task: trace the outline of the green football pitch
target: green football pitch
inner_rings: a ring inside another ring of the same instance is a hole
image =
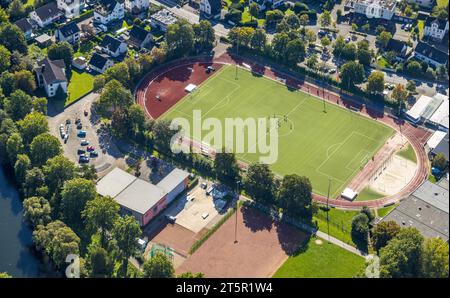
[[[278,175],[296,174],[306,176],[310,179],[315,193],[327,196],[329,182],[331,178],[331,188],[330,195],[337,196],[393,133],[392,129],[380,123],[334,105],[327,103],[302,91],[288,89],[284,84],[263,77],[259,77],[244,69],[239,69],[237,74],[234,66],[224,66],[202,84],[192,93],[187,95],[161,117],[165,119],[182,118],[188,119],[192,131],[193,123],[193,110],[201,110],[201,119],[214,118],[224,124],[227,118],[233,119],[278,118],[280,125],[277,129],[278,137],[278,156],[276,162],[271,164],[271,169]],[[263,154],[248,142],[243,153],[237,153],[237,158],[245,162],[257,162]],[[227,139],[226,133],[221,142],[228,149],[235,149],[232,139]],[[248,130],[236,131],[236,135],[243,135],[247,142]],[[204,141],[208,130],[204,130],[200,141]],[[260,135],[268,142],[270,134]],[[257,153],[245,153],[253,150]]]

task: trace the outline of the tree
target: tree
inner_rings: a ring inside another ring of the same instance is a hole
[[[403,108],[406,104],[408,96],[408,93],[404,85],[400,84],[397,84],[393,90],[391,96],[392,99],[395,100],[396,103],[398,107],[398,113],[400,113],[402,106]]]
[[[179,21],[173,25],[169,25],[166,34],[166,40],[170,54],[175,57],[179,57],[184,56],[189,54],[193,51],[194,47],[195,34],[191,25],[185,21]]]
[[[321,45],[325,48],[327,48],[331,43],[331,42],[327,36],[326,36],[322,38],[321,41]]]
[[[318,60],[318,56],[317,54],[313,54],[307,59],[306,64],[307,66],[312,69],[315,70],[317,69]]]
[[[17,159],[14,166],[14,170],[16,181],[19,185],[22,185],[25,181],[26,172],[31,168],[31,162],[29,158],[26,154],[17,154]]]
[[[127,216],[123,217],[120,217],[115,221],[112,233],[114,237],[118,249],[118,253],[122,259],[122,266],[123,276],[127,278],[128,260],[129,258],[137,253],[139,249],[139,244],[138,246],[137,240],[141,233],[139,225],[135,218],[131,216]]]
[[[310,22],[309,17],[307,14],[302,14],[301,16],[300,14],[299,21],[300,25],[303,27],[303,31],[305,31],[305,28],[309,23]]]
[[[272,26],[280,22],[284,17],[284,16],[283,12],[277,9],[269,11],[266,12],[266,23],[268,26]]]
[[[30,197],[25,199],[23,203],[24,209],[24,218],[34,227],[40,225],[44,225],[48,224],[51,220],[51,207],[49,202],[45,198],[41,197]]]
[[[7,23],[9,20],[9,16],[7,12],[1,7],[0,8],[0,24],[5,23]],[[0,2],[0,3],[4,4],[1,2]]]
[[[295,65],[300,62],[304,60],[306,53],[305,45],[302,40],[298,39],[296,39],[289,41],[286,45],[285,56],[285,60],[287,63]]]
[[[259,14],[259,5],[257,3],[253,2],[251,4],[250,2],[249,9],[249,13],[251,16],[253,21],[253,18],[257,18]]]
[[[102,91],[97,105],[100,114],[104,115],[108,115],[115,111],[119,109],[123,110],[127,108],[133,104],[133,98],[130,91],[124,88],[124,87],[118,80],[112,79],[111,81],[107,82]]]
[[[11,22],[14,22],[25,16],[25,9],[23,4],[21,0],[13,0],[10,4],[8,8],[8,10]]]
[[[174,277],[174,268],[172,263],[170,259],[165,255],[161,253],[157,253],[156,255],[146,261],[143,266],[143,277],[148,278],[170,278]]]
[[[351,233],[352,239],[355,244],[360,248],[362,249],[366,249],[367,247],[367,240],[369,229],[369,220],[366,214],[362,213],[359,213],[352,218]]]
[[[231,42],[235,45],[241,45],[247,47],[250,43],[252,37],[255,31],[255,29],[250,27],[236,27],[230,30],[228,35]]]
[[[311,220],[313,214],[312,197],[312,187],[310,182],[308,178],[303,176],[299,176],[295,174],[287,175],[283,177],[278,195],[277,201],[277,205],[283,209],[283,211],[290,215],[304,219]]]
[[[401,278],[403,277],[408,278],[419,277],[421,272],[423,244],[424,238],[416,228],[409,227],[400,230],[396,237],[390,240],[387,245],[380,250],[380,277],[387,278]]]
[[[357,43],[357,57],[360,63],[364,65],[370,65],[372,58],[372,53],[370,50],[369,44],[366,40],[362,40]]]
[[[33,238],[36,245],[44,250],[52,259],[57,267],[60,268],[65,264],[66,258],[69,254],[79,255],[79,247],[80,239],[73,231],[62,222],[57,220],[45,225],[47,226],[41,225],[37,226],[33,233]]]
[[[14,73],[15,83],[15,87],[24,91],[30,94],[36,89],[36,83],[34,77],[34,76],[30,71],[26,70],[22,70]]]
[[[299,29],[301,24],[300,25],[300,20],[298,16],[294,14],[291,14],[285,17],[286,22],[291,30],[295,30]]]
[[[45,177],[41,169],[37,167],[34,167],[26,171],[25,178],[23,185],[23,188],[25,197],[36,196],[45,196],[48,194],[48,190],[46,186],[45,185]]]
[[[200,24],[195,24],[193,25],[193,29],[195,33],[196,39],[195,37],[196,42],[201,48],[205,49],[209,49],[213,47],[215,39],[215,34],[214,29],[209,21],[202,20],[198,23]]]
[[[7,48],[2,45],[0,45],[0,73],[2,73],[4,71],[8,70],[11,64],[10,61],[11,57],[11,53],[10,52]]]
[[[22,138],[20,134],[15,132],[11,134],[6,143],[6,151],[8,155],[9,159],[11,165],[14,165],[16,161],[17,157],[17,155],[23,152],[24,148],[23,142]]]
[[[353,43],[348,43],[344,45],[344,46],[341,53],[343,58],[347,59],[348,60],[356,60],[357,56],[357,48],[355,44]]]
[[[391,33],[387,31],[383,31],[378,35],[376,39],[379,44],[380,44],[382,48],[385,48],[390,40],[392,39],[392,35]]]
[[[5,272],[0,272],[0,279],[11,278],[13,277],[9,274]]]
[[[320,16],[319,19],[320,25],[323,27],[329,27],[331,25],[332,21],[331,13],[329,11],[325,10]]]
[[[266,45],[267,41],[267,36],[265,30],[259,28],[255,30],[252,36],[250,41],[250,45],[254,50],[263,51]]]
[[[48,125],[47,118],[42,114],[38,112],[33,112],[26,115],[25,118],[17,122],[19,129],[25,144],[29,145],[36,136],[43,133],[48,132]]]
[[[381,222],[375,226],[372,232],[371,240],[373,248],[378,252],[379,252],[381,248],[385,247],[389,241],[395,237],[401,229],[399,225],[394,221],[383,221]]]
[[[292,8],[295,13],[298,14],[302,12],[306,12],[310,10],[309,9],[307,5],[305,3],[297,1],[297,3],[296,1],[293,8]]]
[[[317,36],[315,32],[313,30],[307,29],[305,31],[305,35],[304,37],[305,39],[308,43],[312,44],[317,40]]]
[[[0,25],[0,39],[2,43],[11,53],[16,50],[21,53],[26,54],[27,52],[27,45],[24,34],[19,27],[10,23]]]
[[[43,97],[38,97],[40,98],[35,98],[33,101],[33,110],[40,113],[44,115],[47,115],[47,105],[48,103],[47,98]]]
[[[271,44],[274,57],[280,60],[284,60],[285,56],[286,50],[287,45],[290,40],[288,35],[285,33],[279,33],[275,34]]]
[[[66,70],[70,69],[73,58],[73,56],[74,52],[72,47],[68,42],[64,41],[52,44],[48,49],[48,58],[52,60],[57,60],[61,59],[64,60]]]
[[[272,204],[274,200],[275,185],[274,182],[274,175],[267,164],[254,163],[249,165],[245,179],[244,185],[245,187],[246,193],[256,201],[260,201],[265,204]]]
[[[381,94],[384,90],[384,82],[385,84],[384,77],[384,73],[379,71],[373,71],[368,78],[368,84],[367,82],[366,90],[370,93],[374,93]]]
[[[101,237],[100,241],[102,247],[106,247],[108,233],[112,231],[114,224],[119,217],[119,213],[120,207],[111,197],[107,197],[97,196],[96,198],[87,202],[86,206],[82,212],[82,216],[86,224],[86,230],[92,233],[95,231],[99,231]]]
[[[75,164],[63,155],[58,155],[54,157],[47,160],[42,169],[46,177],[46,183],[49,188],[51,192],[59,191],[65,182],[74,178],[76,170]]]
[[[239,23],[242,18],[242,11],[234,8],[231,8],[225,16],[225,19],[230,21],[236,24],[237,23]]]
[[[52,135],[48,133],[42,133],[34,138],[30,145],[30,157],[34,165],[42,165],[49,159],[60,154],[62,151],[61,144],[57,138]]]
[[[27,114],[31,112],[32,106],[32,98],[22,90],[15,90],[5,102],[5,109],[10,115],[13,120],[19,120],[23,118]]]
[[[442,152],[438,152],[434,157],[432,161],[432,166],[442,171],[443,171],[446,169],[448,162],[448,161],[445,156]]]
[[[409,80],[407,83],[406,88],[410,93],[415,93],[416,91],[416,85],[414,81],[413,80]]]
[[[106,250],[102,247],[95,245],[89,245],[88,250],[86,262],[86,266],[89,273],[89,277],[94,278],[104,278],[111,277],[113,273],[114,267],[114,263]]]
[[[423,246],[422,263],[422,273],[424,277],[429,278],[449,278],[449,244],[440,238],[430,238],[426,239]]]
[[[417,76],[422,73],[422,68],[419,62],[415,61],[409,61],[406,67],[406,72],[411,75],[416,76]]]
[[[204,278],[204,274],[199,272],[200,273],[193,273],[190,271],[186,272],[185,272],[177,276],[177,278]]]
[[[177,133],[177,130],[172,130],[171,127],[171,122],[168,120],[157,120],[154,124],[152,130],[154,142],[156,146],[160,149],[164,151],[169,152],[171,144],[171,140],[173,136]]]
[[[227,152],[223,147],[221,152],[216,153],[214,161],[214,170],[216,174],[217,179],[222,182],[231,186],[233,186],[239,180],[240,176],[240,171],[237,162],[235,154]]]
[[[81,178],[75,178],[65,182],[61,194],[61,209],[62,217],[66,223],[77,231],[81,231],[84,225],[82,223],[82,213],[86,206],[87,202],[94,200],[97,195],[96,191],[95,182]]]
[[[341,81],[343,85],[348,87],[348,88],[352,87],[356,84],[362,83],[364,78],[364,70],[363,66],[359,63],[354,61],[351,61],[346,63],[341,67],[340,71],[340,75]]]
[[[116,80],[121,84],[126,87],[130,87],[131,85],[131,79],[130,72],[129,68],[127,64],[123,62],[120,62],[115,64],[111,67],[106,70],[104,74],[105,79],[105,83],[109,82],[112,80]]]

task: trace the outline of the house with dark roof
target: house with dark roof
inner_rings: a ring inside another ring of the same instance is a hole
[[[395,39],[391,38],[393,39],[390,39],[386,47],[386,51],[392,51],[396,53],[397,55],[397,60],[402,61],[406,58],[408,48],[406,43],[402,41]]]
[[[152,40],[152,34],[148,31],[136,25],[135,24],[129,33],[129,37],[127,41],[127,43],[131,46],[138,48],[144,48],[149,47],[150,44]]]
[[[68,93],[67,92],[68,81],[65,73],[66,67],[64,62],[62,59],[58,60],[50,60],[48,57],[43,60],[38,62],[35,71],[37,79],[38,86],[44,88],[48,97],[52,97],[56,95],[59,89],[64,93]]]
[[[62,11],[58,9],[57,4],[56,2],[51,2],[37,8],[29,14],[30,19],[37,24],[38,24],[39,27],[43,28],[49,25],[58,20],[64,15]]]
[[[99,73],[103,73],[109,68],[113,66],[114,62],[110,59],[108,55],[96,53],[94,53],[91,58],[89,62],[89,68]]]
[[[24,34],[26,39],[27,40],[31,39],[33,34],[33,27],[29,20],[26,18],[22,18],[14,23],[15,25],[19,27]]]
[[[435,41],[443,42],[442,41],[449,29],[449,24],[448,19],[444,20],[429,16],[430,17],[427,17],[424,24],[423,35],[424,37],[428,37]]]
[[[441,186],[426,180],[415,192],[401,202],[398,206],[382,219],[382,221],[395,221],[401,227],[414,227],[419,230],[424,237],[429,238],[439,237],[446,241],[449,239],[449,194],[448,190]]]
[[[112,57],[117,57],[127,52],[127,44],[118,39],[113,37],[109,35],[106,35],[103,39],[101,43],[99,45],[102,51]]]
[[[95,7],[94,14],[94,22],[106,25],[114,21],[120,20],[124,18],[124,4],[119,2],[115,0],[101,0],[99,4]]]
[[[206,18],[219,19],[221,15],[222,5],[222,4],[221,0],[201,0],[200,3],[200,10],[201,12]]]
[[[421,61],[425,61],[427,63],[432,66],[437,67],[441,65],[447,66],[448,62],[448,54],[439,50],[436,48],[426,43],[422,42],[418,42],[418,43],[414,51],[414,58],[415,58]]]
[[[58,42],[66,41],[72,44],[78,43],[80,39],[80,34],[81,32],[78,26],[75,22],[71,22],[60,27],[55,31],[55,37]]]

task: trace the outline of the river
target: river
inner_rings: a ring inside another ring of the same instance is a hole
[[[32,237],[32,231],[22,220],[23,211],[22,204],[20,200],[18,192],[15,186],[6,176],[3,170],[0,167],[0,272],[6,272],[14,277],[46,277],[53,276],[45,269],[46,267],[34,253]]]

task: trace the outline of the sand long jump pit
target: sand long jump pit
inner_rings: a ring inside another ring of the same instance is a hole
[[[237,230],[237,240],[235,244],[235,215],[231,216],[213,235],[176,270],[177,274],[189,271],[194,272],[202,272],[209,278],[220,277],[271,277],[289,256],[293,254],[306,238],[306,234],[292,226],[282,223],[276,223],[268,216],[250,207],[243,207],[238,211]]]

